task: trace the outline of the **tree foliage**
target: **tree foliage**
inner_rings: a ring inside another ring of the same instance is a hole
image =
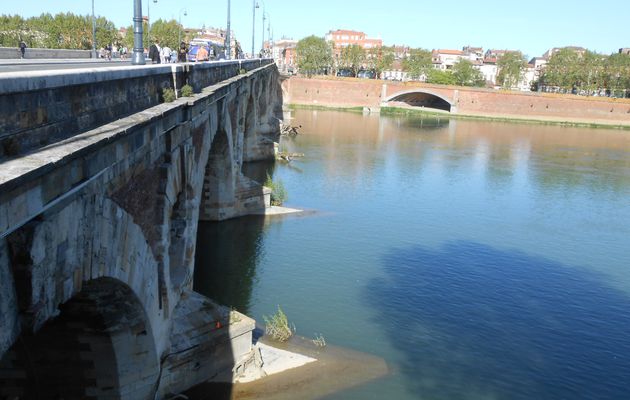
[[[482,74],[479,70],[474,67],[471,61],[464,59],[462,59],[454,65],[452,71],[453,77],[455,81],[455,84],[463,86],[470,86],[481,87],[485,85],[485,80]]]
[[[432,70],[432,55],[430,51],[423,49],[412,49],[410,52],[410,56],[403,61],[403,70],[407,72],[411,79],[417,79],[426,74]]]
[[[88,15],[83,16],[70,13],[61,13],[54,15],[47,13],[36,17],[25,19],[19,16],[4,15],[0,16],[0,46],[15,47],[20,40],[24,40],[28,47],[59,49],[81,49],[86,50],[92,48],[92,17]],[[96,22],[96,47],[103,47],[108,44],[117,43],[119,39],[117,30],[114,23],[103,17],[97,17]]]
[[[380,47],[371,49],[367,53],[367,58],[366,60],[368,68],[372,69],[376,71],[377,76],[380,76],[383,71],[391,69],[395,60],[395,56],[393,48],[389,47]]]
[[[310,77],[315,74],[322,73],[332,65],[332,55],[331,48],[322,37],[321,38],[313,35],[300,40],[296,46],[296,52],[297,64],[300,71]]]
[[[498,71],[497,78],[497,83],[506,89],[510,89],[516,87],[522,78],[527,64],[523,54],[519,51],[515,51],[511,52],[507,52],[497,60]]]
[[[148,47],[154,40],[158,40],[161,46],[167,46],[174,50],[179,47],[178,39],[181,27],[179,23],[175,20],[165,21],[160,19],[151,24],[150,36],[150,43],[145,42],[145,47]]]
[[[549,62],[545,66],[540,81],[540,85],[555,87],[567,92],[574,92],[580,94],[593,94],[603,90],[612,95],[621,96],[625,94],[621,92],[630,90],[630,55],[619,53],[607,56],[588,51],[580,52],[565,47],[550,57]]]
[[[451,71],[444,71],[437,69],[431,69],[426,72],[427,82],[428,83],[446,85],[456,85],[457,83],[456,79],[454,75]]]
[[[356,76],[358,72],[362,67],[366,61],[366,51],[360,46],[355,44],[342,48],[339,63],[339,67],[348,69],[352,70],[354,76]]]

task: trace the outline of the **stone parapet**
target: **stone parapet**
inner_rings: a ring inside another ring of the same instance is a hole
[[[163,100],[162,95],[164,88],[180,90],[183,85],[190,84],[197,92],[204,88],[268,64],[270,60],[237,60],[223,62],[136,66],[68,70],[9,73],[0,75],[0,162],[4,158],[13,157],[89,130],[159,104]]]

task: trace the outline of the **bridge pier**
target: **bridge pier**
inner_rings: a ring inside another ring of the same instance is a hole
[[[240,173],[243,162],[273,157],[273,142],[278,140],[282,101],[277,70],[270,64],[239,75],[240,62],[231,62],[214,75],[230,77],[210,85],[192,98],[159,104],[42,147],[34,147],[33,136],[24,131],[25,144],[14,148],[29,152],[27,157],[0,158],[0,296],[0,363],[5,366],[24,359],[24,342],[39,346],[40,337],[69,337],[57,345],[80,349],[68,354],[72,362],[89,357],[95,369],[115,371],[115,377],[103,384],[90,380],[63,394],[65,399],[99,398],[149,399],[159,390],[160,395],[175,393],[200,382],[234,364],[249,351],[254,321],[221,307],[191,291],[198,220],[219,220],[261,211],[265,189]],[[15,380],[30,376],[33,370],[0,369],[0,397],[33,388],[15,386]],[[20,143],[22,133],[14,130],[2,143]],[[91,357],[85,342],[103,350],[103,357]],[[58,351],[45,365],[54,366],[64,354]],[[69,328],[83,324],[83,316],[95,315],[76,332]],[[112,83],[110,87],[133,91],[138,88]],[[63,99],[68,88],[60,86],[58,99]],[[62,379],[50,367],[52,382]],[[204,81],[203,70],[194,72],[197,80]],[[31,127],[41,133],[46,124]],[[139,88],[147,84],[137,77]],[[147,66],[147,75],[156,72]],[[54,393],[45,386],[40,391]]]

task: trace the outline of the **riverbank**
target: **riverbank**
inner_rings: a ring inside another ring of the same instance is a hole
[[[560,118],[546,117],[535,118],[523,116],[492,114],[455,114],[444,111],[432,110],[426,108],[414,107],[346,107],[318,105],[290,104],[284,104],[288,109],[293,110],[301,109],[312,110],[340,111],[356,113],[367,113],[394,116],[414,116],[436,118],[486,121],[516,123],[551,125],[555,125],[571,127],[597,128],[630,130],[630,121],[603,121],[593,122],[586,120],[575,119],[569,120]]]
[[[389,371],[387,364],[382,358],[348,349],[330,345],[319,347],[310,340],[294,336],[288,342],[282,343],[269,340],[264,337],[258,340],[271,356],[278,355],[285,359],[277,362],[275,367],[271,358],[267,358],[272,365],[268,368],[278,370],[263,377],[249,382],[238,382],[233,384],[219,383],[206,383],[199,385],[184,393],[188,398],[197,400],[224,399],[240,400],[247,399],[274,400],[305,399],[316,399],[354,387],[387,375]],[[294,363],[291,359],[298,360]]]
[[[309,78],[293,77],[282,82],[284,101],[285,105],[295,108],[338,110],[402,115],[414,114],[453,118],[458,118],[525,123],[539,123],[579,127],[630,129],[630,99],[624,99],[530,92],[520,92],[478,88],[432,85],[415,82],[404,82],[326,77]]]

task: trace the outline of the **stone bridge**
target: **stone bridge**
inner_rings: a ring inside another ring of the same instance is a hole
[[[0,399],[142,399],[165,398],[213,377],[231,382],[233,366],[249,355],[254,320],[220,306],[191,290],[198,220],[220,220],[264,211],[267,190],[241,173],[243,162],[273,158],[279,132],[282,98],[277,68],[264,60],[209,63],[0,75]],[[193,86],[196,95],[166,103],[161,99],[166,88],[179,92],[184,83]]]

